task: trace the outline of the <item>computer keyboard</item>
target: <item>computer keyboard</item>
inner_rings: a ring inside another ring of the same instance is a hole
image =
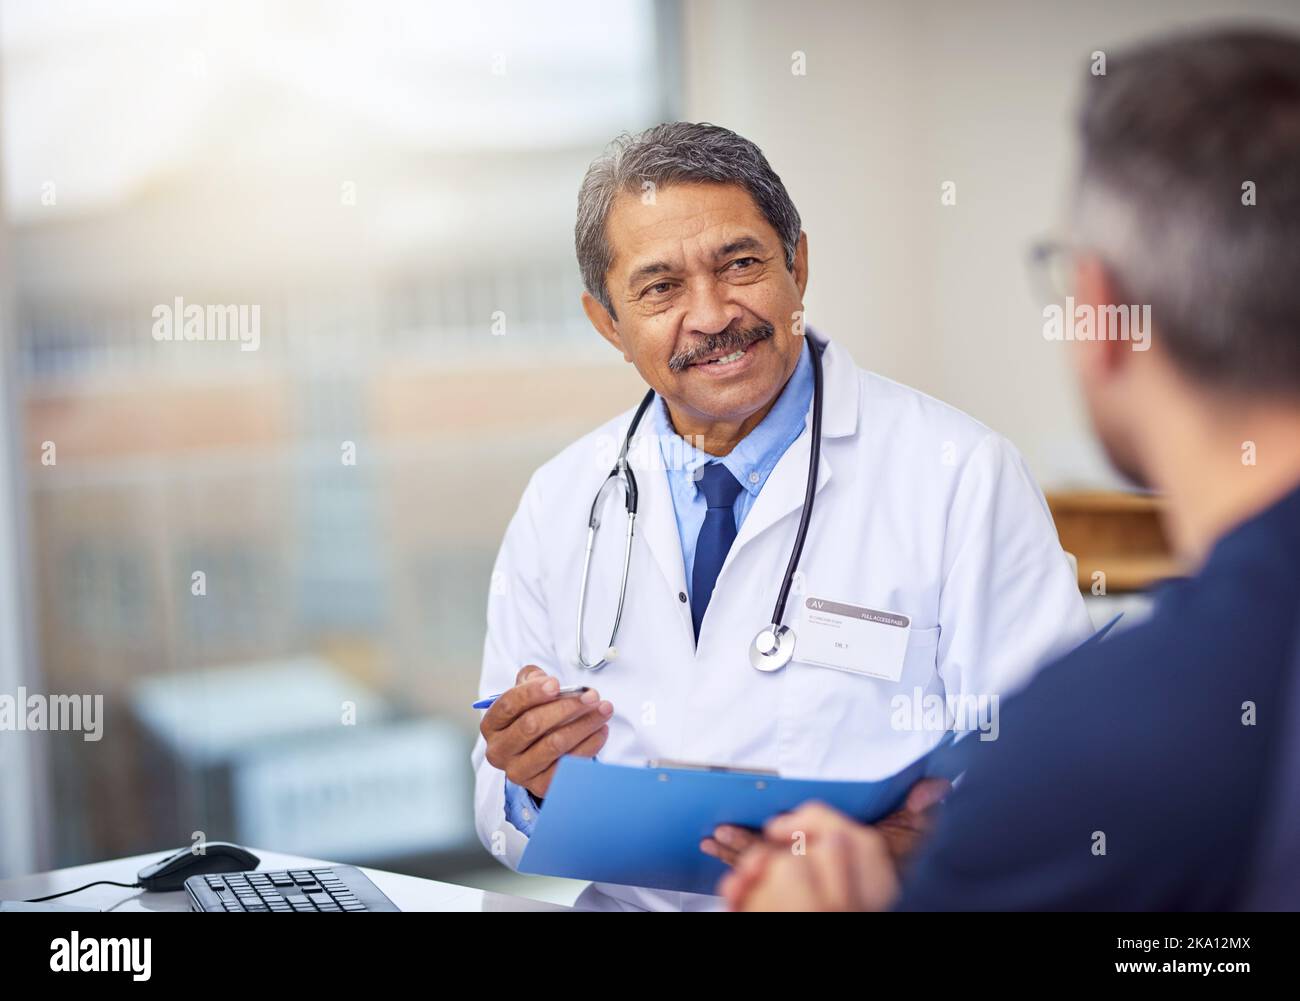
[[[210,912],[325,912],[398,911],[397,907],[357,868],[349,866],[264,872],[258,871],[192,876],[184,882],[192,910]]]

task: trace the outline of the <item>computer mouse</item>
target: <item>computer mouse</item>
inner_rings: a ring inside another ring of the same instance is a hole
[[[181,889],[190,876],[254,870],[260,863],[260,859],[240,846],[224,842],[208,842],[184,848],[141,870],[137,877],[142,889],[154,892],[176,891]]]

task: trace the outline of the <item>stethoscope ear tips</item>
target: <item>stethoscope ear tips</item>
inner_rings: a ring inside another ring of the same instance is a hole
[[[608,647],[604,653],[603,659],[607,662],[611,662],[618,658],[619,652],[616,646],[610,646]]]

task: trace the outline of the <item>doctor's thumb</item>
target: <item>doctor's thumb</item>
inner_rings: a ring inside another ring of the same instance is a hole
[[[517,673],[516,680],[516,685],[522,684],[529,679],[538,676],[545,675],[545,670],[534,664],[527,664]]]

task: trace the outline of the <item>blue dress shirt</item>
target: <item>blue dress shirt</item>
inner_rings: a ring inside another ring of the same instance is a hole
[[[809,344],[805,344],[793,373],[769,412],[726,456],[714,456],[700,450],[678,435],[672,424],[665,401],[658,395],[650,408],[651,430],[658,438],[669,485],[683,557],[686,584],[690,601],[696,543],[708,505],[696,482],[699,467],[711,462],[723,464],[744,488],[733,505],[738,531],[778,461],[804,430],[812,402],[814,384]],[[506,780],[505,785],[505,814],[507,821],[526,836],[531,836],[538,808],[529,791]]]

